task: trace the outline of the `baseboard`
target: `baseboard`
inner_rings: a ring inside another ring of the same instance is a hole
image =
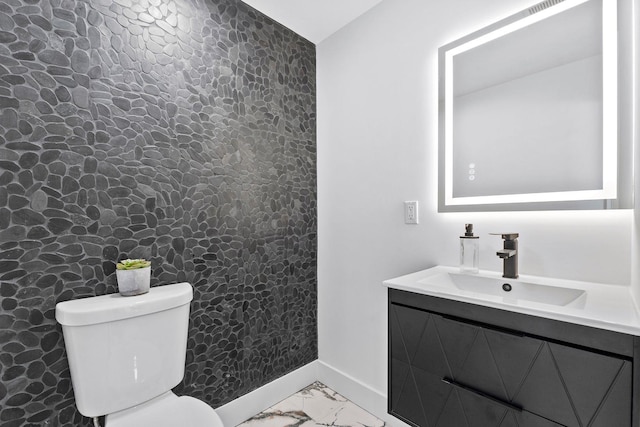
[[[304,366],[216,409],[225,427],[233,427],[272,406],[314,382],[319,381],[377,417],[385,421],[387,426],[398,427],[411,427],[387,413],[387,395],[383,393],[320,360],[316,360]]]
[[[246,394],[216,409],[225,427],[232,427],[237,425],[288,397],[298,391],[317,380],[316,369],[316,360],[247,394]]]
[[[387,411],[387,394],[379,391],[320,360],[316,361],[317,376],[318,380],[354,403],[385,422],[387,426],[398,427],[412,427],[407,424],[388,414]]]

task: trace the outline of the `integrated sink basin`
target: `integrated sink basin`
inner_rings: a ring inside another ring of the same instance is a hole
[[[436,287],[451,288],[459,292],[471,293],[497,297],[501,297],[507,300],[520,300],[559,306],[569,305],[585,294],[585,290],[558,286],[537,284],[517,279],[508,279],[466,274],[443,272],[426,277],[417,282]]]
[[[384,281],[385,287],[394,289],[510,311],[636,335],[640,337],[640,318],[631,285],[618,285],[527,275],[520,275],[518,279],[503,278],[501,272],[482,270],[477,274],[469,274],[461,273],[459,267],[437,266]]]

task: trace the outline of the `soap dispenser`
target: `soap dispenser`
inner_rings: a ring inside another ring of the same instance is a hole
[[[460,271],[463,273],[479,273],[479,237],[473,235],[473,224],[465,224],[465,232],[464,236],[460,236]]]

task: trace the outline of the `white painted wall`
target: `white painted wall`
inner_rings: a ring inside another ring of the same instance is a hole
[[[634,214],[631,210],[607,211],[481,213],[437,213],[437,50],[440,46],[533,4],[537,0],[385,0],[373,9],[317,46],[318,105],[319,301],[319,356],[321,361],[386,395],[386,294],[381,284],[383,280],[439,264],[458,265],[458,238],[465,223],[472,222],[481,237],[481,269],[500,270],[501,262],[494,254],[501,244],[499,237],[488,236],[489,232],[515,231],[521,233],[520,273],[629,285],[632,268],[631,254]],[[403,225],[403,200],[420,200],[420,225]]]
[[[634,142],[634,169],[639,172],[635,174],[634,200],[638,201],[634,214],[634,237],[632,255],[632,287],[636,303],[640,302],[640,119],[638,119],[640,100],[640,83],[636,77],[633,89],[633,95],[635,102],[635,107],[631,113],[635,119],[632,134],[632,138]],[[640,0],[633,0],[633,14],[635,33],[635,40],[634,47],[635,57],[634,76],[640,75],[640,43],[637,41],[640,36]]]

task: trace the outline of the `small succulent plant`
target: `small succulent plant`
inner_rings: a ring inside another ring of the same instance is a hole
[[[116,266],[117,270],[132,270],[144,268],[151,266],[151,262],[144,259],[126,259],[118,262]]]

